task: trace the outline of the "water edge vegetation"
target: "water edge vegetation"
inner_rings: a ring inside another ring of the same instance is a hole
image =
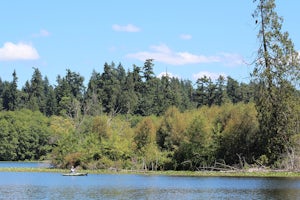
[[[64,77],[58,75],[56,86],[50,86],[47,78],[43,78],[39,70],[35,68],[31,79],[20,90],[17,86],[17,75],[14,70],[12,82],[0,81],[0,161],[41,160],[50,160],[55,167],[66,169],[73,165],[91,170],[108,169],[113,168],[118,170],[167,171],[222,171],[230,169],[266,168],[296,171],[300,169],[300,133],[299,76],[300,68],[299,55],[295,50],[287,32],[281,32],[282,19],[276,15],[274,0],[256,0],[257,8],[253,15],[259,30],[258,37],[260,43],[251,82],[247,84],[238,82],[230,77],[220,77],[215,81],[205,76],[198,79],[194,86],[190,81],[167,76],[159,78],[153,73],[154,59],[147,59],[142,67],[134,65],[132,71],[126,72],[122,64],[117,65],[105,63],[103,73],[93,72],[86,89],[83,83],[84,77],[68,69]]]
[[[267,178],[271,177],[286,178],[300,178],[300,171],[296,172],[280,170],[259,170],[255,169],[253,170],[249,169],[249,170],[214,171],[176,171],[172,170],[164,171],[156,171],[134,170],[122,170],[100,169],[95,170],[80,170],[80,172],[91,174],[113,174],[120,175],[124,174],[149,175],[149,176],[153,175],[172,176],[180,176],[203,177],[258,177]],[[55,173],[65,173],[69,172],[65,169],[53,168],[26,168],[8,167],[0,168],[0,172],[33,172],[40,173],[38,172]]]

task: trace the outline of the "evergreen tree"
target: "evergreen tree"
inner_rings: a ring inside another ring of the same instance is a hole
[[[57,78],[57,84],[58,84],[55,88],[55,93],[57,101],[58,111],[58,113],[63,114],[69,113],[69,115],[73,117],[74,113],[75,106],[74,103],[76,102],[81,104],[83,101],[83,97],[85,90],[85,88],[83,84],[84,78],[78,73],[73,72],[69,69],[67,69],[67,74],[62,79],[60,75]]]
[[[160,115],[164,113],[172,104],[172,96],[171,80],[169,76],[167,74],[166,76],[162,76],[159,82],[156,93],[154,101],[155,109],[156,114]]]
[[[228,96],[232,103],[239,103],[237,102],[241,101],[240,92],[239,83],[234,79],[229,76],[227,78],[226,92]]]
[[[202,105],[207,105],[211,106],[214,102],[216,86],[212,81],[210,77],[204,76],[200,78],[197,81],[196,97],[197,107],[204,106]]]
[[[180,81],[181,95],[182,101],[181,103],[180,110],[183,111],[197,107],[194,104],[193,97],[194,89],[191,81],[189,80],[182,80]]]
[[[178,108],[180,108],[180,110],[182,110],[183,94],[182,89],[180,84],[180,80],[177,78],[172,77],[170,80],[170,93],[169,91],[170,105],[168,106],[174,106]]]
[[[14,111],[15,110],[18,108],[19,98],[19,94],[17,87],[17,82],[18,78],[17,77],[15,69],[12,75],[13,76],[13,80],[11,83],[7,82],[2,83],[3,87],[2,92],[3,90],[2,99],[3,109],[6,110]]]
[[[139,103],[137,111],[140,115],[144,116],[148,116],[155,113],[154,102],[156,94],[158,81],[154,76],[152,59],[147,59],[144,64],[143,70],[144,76],[144,82],[138,82],[136,86],[138,87],[139,97]],[[134,72],[137,77],[139,81],[140,79],[137,73],[139,71]],[[133,69],[138,70],[138,68]]]
[[[147,59],[144,64],[143,69],[144,73],[144,77],[146,82],[153,78],[154,78],[154,74],[153,69],[154,65],[153,63],[153,59]]]
[[[0,76],[0,111],[3,110],[3,97],[4,85]]]
[[[35,105],[35,109],[33,106],[32,109],[34,111],[36,109],[40,110],[43,113],[45,113],[45,106],[46,108],[45,102],[46,104],[44,89],[44,84],[43,79],[41,73],[38,69],[39,68],[34,68],[34,72],[31,79],[30,86],[29,101],[30,105]]]
[[[133,78],[134,88],[136,93],[141,93],[142,91],[142,87],[143,85],[141,73],[142,73],[141,68],[135,65],[133,65],[132,80]]]
[[[122,92],[121,90],[121,95],[118,99],[118,103],[122,114],[133,114],[137,108],[138,102],[138,94],[135,90],[135,86],[134,75],[133,73],[129,71],[127,74],[126,78],[125,76],[125,81],[122,85],[121,83]]]
[[[13,80],[11,86],[11,96],[12,98],[10,104],[11,110],[16,110],[18,106],[19,97],[18,95],[17,82],[18,78],[15,69],[12,75],[13,75]]]
[[[44,87],[45,103],[45,109],[43,113],[47,116],[51,116],[55,114],[57,109],[57,107],[54,89],[53,88],[49,83],[49,81],[47,77],[45,77],[43,83],[44,83]]]
[[[228,97],[227,96],[225,88],[226,87],[225,84],[225,78],[223,76],[219,76],[218,80],[217,78],[215,95],[214,104],[221,106],[219,105],[221,105],[226,101]]]
[[[253,14],[259,27],[259,31],[257,36],[260,42],[256,61],[252,76],[259,87],[259,94],[256,103],[258,114],[258,118],[260,126],[261,140],[261,147],[263,148],[263,152],[268,158],[270,164],[274,164],[279,159],[280,155],[286,151],[288,145],[290,145],[290,137],[294,134],[296,129],[295,124],[296,116],[293,108],[294,104],[292,100],[294,91],[293,82],[294,80],[299,85],[299,78],[300,66],[298,53],[295,51],[294,46],[287,32],[283,32],[281,31],[283,19],[277,15],[275,9],[276,5],[274,0],[256,0],[257,4],[257,7]]]
[[[132,108],[134,105],[134,99],[135,101],[137,100],[135,96],[134,95],[134,90],[132,82],[132,79],[128,79],[126,75],[126,72],[122,65],[121,66],[121,62],[116,69],[117,73],[118,85],[120,89],[117,95],[116,106],[119,110],[119,113],[122,114],[128,114],[133,112]]]
[[[120,83],[118,79],[118,72],[116,68],[115,69],[115,65],[112,61],[111,65],[110,65],[106,63],[104,65],[104,71],[101,76],[102,86],[103,90],[102,99],[103,104],[104,112],[111,114],[112,114],[116,113],[120,111],[117,105],[117,100],[120,93],[121,88],[120,87]]]
[[[87,114],[93,115],[92,116],[101,114],[103,110],[101,96],[102,98],[103,88],[101,78],[101,74],[93,70],[91,77],[88,83],[87,91],[85,97],[85,104],[88,108],[89,106],[88,112]]]

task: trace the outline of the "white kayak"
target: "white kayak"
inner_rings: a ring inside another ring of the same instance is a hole
[[[89,174],[87,173],[80,173],[75,172],[71,173],[61,174],[64,176],[86,176]]]

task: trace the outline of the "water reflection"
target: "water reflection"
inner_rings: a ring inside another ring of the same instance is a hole
[[[16,162],[4,161],[0,161],[0,168],[50,168],[51,166],[52,165],[48,162]]]
[[[85,177],[65,177],[58,173],[0,172],[0,199],[81,199],[297,199],[300,195],[300,179],[283,178],[231,178],[209,177],[181,177],[159,176],[127,175],[98,175],[92,174]]]

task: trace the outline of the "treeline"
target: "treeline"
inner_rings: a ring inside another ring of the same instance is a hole
[[[87,116],[80,119],[57,116],[46,117],[38,111],[34,112],[26,109],[15,111],[1,111],[0,116],[0,135],[1,141],[0,160],[27,160],[50,159],[55,166],[65,168],[74,165],[79,165],[84,168],[94,169],[113,168],[121,169],[176,170],[193,170],[218,168],[226,165],[260,163],[264,161],[260,159],[261,148],[258,144],[259,139],[258,126],[254,104],[241,104],[227,104],[223,106],[204,106],[199,109],[181,112],[175,107],[170,107],[161,117],[153,116],[144,117],[138,116],[120,115],[113,118],[107,115]]]
[[[35,160],[41,160],[45,159],[48,154],[52,149],[52,144],[50,140],[51,130],[49,126],[49,119],[39,112],[33,112],[29,110],[21,110],[23,111],[5,112],[0,112],[0,136],[1,140],[0,149],[0,160],[3,161]]]
[[[160,78],[156,77],[153,71],[154,64],[151,59],[148,59],[141,68],[133,64],[133,70],[126,72],[121,63],[117,66],[113,63],[109,64],[105,63],[103,73],[93,71],[86,87],[84,84],[84,77],[77,73],[67,69],[65,76],[58,75],[56,84],[54,86],[50,85],[47,77],[43,77],[38,68],[35,68],[31,79],[19,90],[17,85],[18,81],[17,72],[13,73],[11,82],[0,80],[0,110],[11,111],[22,109],[28,109],[34,111],[39,111],[47,116],[57,115],[62,116],[66,115],[73,116],[80,112],[88,115],[111,114],[130,114],[144,116],[156,115],[160,116],[171,106],[175,106],[181,111],[198,108],[202,106],[222,105],[229,102],[234,103],[252,101],[255,96],[255,84],[249,84],[239,83],[231,77],[226,77],[220,76],[215,82],[206,76],[199,78],[195,84],[188,80],[184,80],[166,75]]]
[[[250,165],[282,168],[296,170],[300,170],[300,95],[298,90],[300,77],[300,59],[287,32],[281,32],[282,18],[277,15],[274,0],[253,1],[258,5],[253,15],[259,30],[257,36],[260,43],[251,76],[253,81],[247,84],[239,83],[230,77],[220,77],[214,81],[207,77],[199,78],[195,84],[188,80],[181,80],[167,75],[160,78],[156,77],[153,71],[153,59],[147,59],[142,67],[134,65],[132,70],[126,71],[122,65],[109,64],[105,63],[103,73],[94,70],[86,87],[83,78],[80,74],[67,69],[65,76],[57,76],[56,85],[52,86],[36,67],[31,79],[19,90],[17,72],[13,72],[13,81],[0,81],[0,160],[25,160],[50,159],[55,166],[60,167],[80,166],[91,169],[106,168],[144,169],[161,170],[165,169],[184,170],[218,169],[226,167],[232,169],[233,166],[244,167]]]
[[[237,158],[234,153],[231,158],[220,153],[225,150],[219,151],[222,146],[217,147],[221,141],[221,128],[223,131],[225,122],[217,122],[222,119],[220,109],[241,102],[240,107],[248,106],[243,104],[253,101],[254,95],[254,84],[247,84],[239,83],[230,77],[225,78],[221,76],[215,82],[208,77],[198,79],[195,86],[190,80],[181,80],[167,75],[160,78],[156,77],[153,71],[154,64],[150,59],[145,62],[143,67],[133,66],[133,70],[126,71],[122,65],[109,64],[105,63],[103,73],[93,71],[87,86],[84,85],[84,78],[79,74],[67,69],[65,76],[58,75],[56,85],[50,85],[47,77],[43,77],[39,69],[35,68],[31,78],[20,90],[17,84],[18,80],[17,73],[13,72],[11,82],[0,80],[0,103],[1,107],[0,120],[1,125],[0,136],[1,140],[0,151],[0,160],[31,160],[50,159],[57,167],[68,167],[77,163],[87,168],[105,168],[109,167],[167,169],[194,169],[201,166],[210,166],[218,158],[229,164],[234,164]],[[195,150],[205,152],[202,161],[196,161],[198,155]],[[256,121],[253,106],[249,104],[252,114],[252,120]],[[257,127],[256,122],[252,122],[253,128]],[[249,157],[239,151],[239,155]],[[207,116],[207,112],[212,113]]]
[[[91,115],[72,118],[61,116],[46,117],[38,111],[33,112],[27,109],[16,111],[0,111],[0,136],[1,140],[0,151],[0,160],[50,160],[55,167],[68,168],[73,165],[88,169],[106,169],[151,170],[220,170],[253,166],[270,166],[267,155],[262,154],[266,151],[262,140],[264,136],[260,134],[255,105],[251,103],[241,103],[235,104],[227,103],[221,106],[203,106],[198,109],[181,112],[175,107],[171,107],[161,116],[149,116],[145,117],[134,115],[119,115],[114,117],[106,115],[91,116]],[[285,168],[292,167],[299,167],[299,146],[293,147],[293,158],[285,154],[283,149],[281,159],[271,167]],[[300,143],[299,133],[293,137],[294,144]],[[300,112],[300,106],[296,112]]]
[[[218,169],[231,166],[244,167],[248,165],[285,167],[298,164],[296,153],[298,149],[293,146],[289,146],[294,154],[287,157],[284,149],[279,150],[277,156],[282,158],[275,163],[268,160],[272,152],[266,153],[265,137],[260,133],[254,101],[256,97],[257,85],[240,83],[229,77],[225,78],[221,76],[214,82],[208,77],[203,77],[197,80],[196,85],[186,80],[165,76],[158,78],[154,76],[152,60],[147,60],[143,67],[133,66],[133,71],[126,72],[120,63],[117,67],[113,64],[105,64],[103,73],[93,72],[86,88],[83,83],[84,79],[80,74],[67,70],[66,76],[57,76],[57,85],[51,86],[45,77],[43,78],[39,70],[35,68],[31,79],[19,90],[17,86],[17,75],[14,71],[12,82],[0,82],[0,91],[2,110],[0,114],[0,160],[39,160],[48,159],[57,167],[65,168],[74,165],[90,169],[114,168],[164,170],[185,170]],[[299,91],[293,89],[295,98],[299,100]],[[293,139],[295,145],[299,140],[296,134]],[[299,104],[294,111],[299,116]]]
[[[184,112],[180,112],[176,107],[170,107],[161,117],[153,116],[144,117],[132,116],[119,116],[114,118],[104,115],[85,118],[79,131],[86,134],[76,134],[76,130],[68,129],[70,134],[57,133],[62,136],[57,146],[53,151],[53,162],[59,166],[64,167],[69,166],[72,162],[87,168],[102,168],[133,169],[164,170],[192,170],[209,169],[221,167],[221,164],[232,165],[239,164],[239,156],[244,159],[245,163],[255,163],[259,158],[261,151],[257,148],[258,134],[258,124],[256,118],[256,112],[253,104],[231,104],[227,104],[223,106],[204,106],[200,108]]]

